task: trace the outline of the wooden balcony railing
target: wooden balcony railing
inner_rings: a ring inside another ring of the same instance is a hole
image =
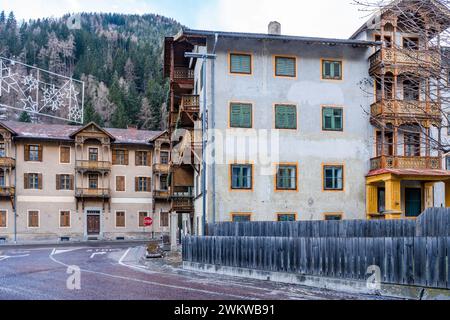
[[[75,193],[76,197],[81,198],[109,198],[110,196],[110,189],[108,188],[88,189],[90,188],[76,188]]]
[[[8,157],[0,157],[0,167],[15,167],[15,159]]]
[[[170,168],[170,165],[168,164],[154,164],[153,167],[154,172],[163,173],[168,173]]]
[[[14,196],[15,194],[15,187],[10,187],[0,186],[0,196],[3,197],[7,197]]]
[[[154,193],[154,198],[159,199],[169,199],[170,197],[170,192],[167,190],[155,190]]]
[[[78,169],[85,170],[90,171],[88,170],[101,171],[107,171],[111,170],[111,162],[107,161],[97,161],[81,160],[77,160],[76,163],[76,168]]]
[[[186,67],[175,67],[174,70],[174,79],[175,81],[184,80],[193,81],[194,79],[194,70],[192,70]]]
[[[182,96],[181,109],[182,111],[190,113],[198,113],[200,109],[200,100],[199,95],[184,95]]]
[[[382,156],[371,159],[370,164],[371,170],[386,169],[418,169],[416,170],[431,169],[439,170],[442,168],[441,161],[441,157],[424,157],[390,156]]]
[[[398,48],[381,48],[369,57],[370,67],[371,70],[383,64],[385,66],[389,65],[406,66],[416,66],[422,68],[438,67],[441,63],[441,57],[438,51],[434,50],[417,50]]]
[[[183,187],[185,186],[176,186],[174,187],[173,188],[172,197],[175,198],[191,198],[194,196],[193,191],[193,187],[189,186]]]
[[[182,212],[192,212],[194,209],[193,199],[191,198],[174,198],[176,199],[172,199],[172,209],[173,211]]]
[[[386,116],[387,117],[407,117],[411,118],[415,117],[423,119],[424,118],[441,118],[441,111],[440,104],[435,102],[429,102],[411,101],[399,100],[383,99],[378,101],[371,105],[371,113],[372,117]]]

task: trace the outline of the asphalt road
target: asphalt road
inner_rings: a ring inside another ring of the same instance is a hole
[[[263,281],[213,275],[182,270],[175,264],[168,265],[158,261],[150,262],[146,267],[138,262],[145,248],[128,244],[113,244],[109,245],[72,246],[62,247],[34,247],[0,248],[0,300],[193,300],[248,300],[283,300],[362,299],[373,299],[377,297],[342,293]]]

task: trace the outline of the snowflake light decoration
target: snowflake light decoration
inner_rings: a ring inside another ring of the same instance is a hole
[[[63,92],[55,87],[55,84],[50,87],[45,89],[44,92],[44,96],[43,98],[44,106],[50,105],[52,111],[56,111],[60,109],[64,102],[63,99]]]
[[[23,78],[22,84],[26,87],[25,88],[26,91],[31,91],[37,89],[39,85],[39,83],[37,79],[33,77],[34,76],[30,74]]]

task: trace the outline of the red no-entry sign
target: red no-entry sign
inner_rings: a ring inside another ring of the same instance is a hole
[[[144,225],[147,226],[147,227],[152,225],[153,223],[153,219],[151,217],[147,217],[145,218],[144,219]]]

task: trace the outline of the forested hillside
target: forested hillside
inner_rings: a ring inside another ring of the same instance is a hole
[[[162,52],[164,36],[176,34],[182,26],[174,20],[153,14],[135,15],[83,13],[81,17],[82,26],[81,30],[69,30],[66,23],[66,17],[59,19],[50,18],[18,22],[13,13],[0,12],[0,55],[61,74],[83,80],[86,85],[85,122],[93,120],[107,126],[124,127],[131,124],[143,129],[163,129],[167,110],[168,84],[162,76]]]

